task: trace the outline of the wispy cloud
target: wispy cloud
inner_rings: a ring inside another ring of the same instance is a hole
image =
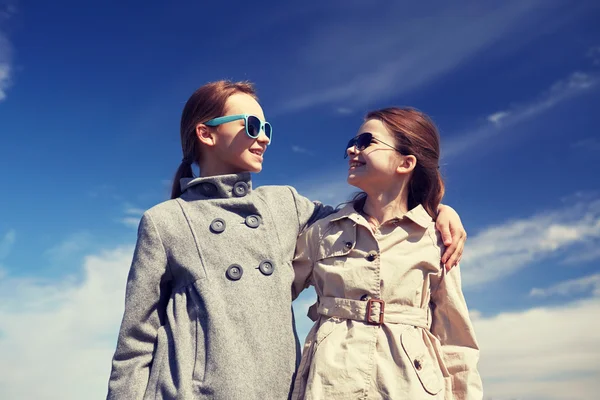
[[[6,98],[7,94],[7,89],[11,86],[12,68],[12,55],[13,51],[12,46],[6,33],[1,29],[17,12],[16,4],[11,1],[9,2],[4,2],[0,3],[0,102]]]
[[[336,110],[337,113],[343,115],[348,115],[353,113],[353,111],[351,108],[343,107],[338,107]]]
[[[445,2],[436,3],[435,7],[418,3],[379,2],[376,6],[370,3],[354,2],[332,10],[323,11],[305,33],[306,42],[302,43],[293,62],[296,68],[284,68],[280,70],[303,70],[309,79],[299,79],[297,74],[292,78],[287,75],[280,77],[286,84],[285,100],[280,102],[279,112],[298,110],[324,104],[343,104],[345,108],[362,108],[366,105],[422,87],[441,77],[469,60],[479,52],[514,35],[519,35],[519,39],[510,42],[513,49],[523,45],[543,32],[534,28],[538,21],[544,21],[548,30],[571,17],[557,12],[556,6],[540,0],[523,2],[504,2],[500,4],[481,3],[476,7],[458,7]],[[579,7],[573,7],[573,15]]]
[[[504,119],[510,116],[510,112],[504,111],[500,111],[495,113],[488,116],[487,119],[490,122],[494,124],[498,124]]]
[[[106,197],[119,201],[123,198],[118,194],[116,189],[113,185],[105,184],[99,184],[87,190],[87,195],[92,198],[102,198]]]
[[[488,228],[472,237],[466,247],[463,263],[463,286],[472,287],[508,276],[529,265],[551,256],[559,256],[564,259],[575,254],[583,248],[594,248],[600,245],[600,200],[569,205],[562,208],[543,212],[525,219],[515,220]]]
[[[570,295],[586,293],[591,291],[594,296],[600,296],[600,273],[587,276],[562,282],[544,289],[538,288],[533,288],[530,292],[530,296],[535,297],[564,296],[570,296]]]
[[[594,73],[574,72],[566,78],[556,82],[547,90],[535,99],[523,104],[515,104],[507,109],[495,112],[488,116],[485,123],[469,132],[452,137],[443,145],[443,157],[447,158],[459,155],[476,146],[488,142],[490,138],[496,136],[519,123],[523,122],[550,110],[565,101],[588,92],[598,87],[600,80],[600,74]]]
[[[135,207],[128,204],[125,208],[124,212],[126,216],[118,220],[122,224],[130,228],[137,229],[140,220],[145,210],[141,208]]]
[[[318,178],[312,177],[294,182],[293,186],[297,188],[300,193],[312,200],[317,200],[325,204],[336,206],[341,203],[349,200],[352,194],[360,190],[350,185],[346,182],[347,172],[343,166],[333,170],[324,172]]]
[[[16,240],[16,232],[14,229],[10,229],[0,240],[0,260],[6,258],[12,249]]]
[[[577,150],[581,150],[595,152],[600,152],[600,139],[593,137],[590,137],[577,141],[571,144],[570,148]]]
[[[587,57],[591,59],[594,65],[600,65],[600,46],[594,46],[589,49],[586,55]]]
[[[137,229],[140,221],[140,218],[132,217],[124,217],[119,220],[120,223],[130,228]]]
[[[93,242],[92,236],[89,232],[83,231],[71,235],[61,242],[45,251],[44,254],[52,260],[57,261],[65,260],[88,250]]]
[[[299,146],[293,145],[292,147],[292,151],[295,153],[301,154],[305,154],[310,156],[314,156],[315,154],[314,152],[307,149]]]

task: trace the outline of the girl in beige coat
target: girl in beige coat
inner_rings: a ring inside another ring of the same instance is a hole
[[[364,191],[338,212],[314,224],[299,237],[294,264],[295,271],[294,296],[310,284],[315,286],[318,297],[318,307],[312,310],[316,322],[307,338],[293,393],[295,399],[482,399],[482,384],[477,369],[479,351],[461,287],[459,266],[447,271],[441,266],[442,242],[433,220],[444,193],[444,185],[439,172],[439,137],[435,126],[425,114],[411,109],[389,108],[369,113],[357,136],[348,143],[346,154],[349,158],[348,182]]]

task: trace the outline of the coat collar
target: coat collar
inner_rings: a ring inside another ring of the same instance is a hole
[[[209,198],[221,198],[244,197],[252,192],[252,187],[251,176],[249,172],[243,172],[238,174],[221,175],[206,177],[184,178],[180,179],[180,185],[182,193],[192,191],[197,192],[204,197]]]
[[[421,204],[419,204],[405,214],[397,217],[400,221],[404,218],[410,219],[412,221],[422,228],[427,229],[433,221],[432,217],[427,212]],[[350,219],[356,223],[360,223],[360,221],[365,221],[364,217],[356,210],[353,203],[348,203],[339,211],[337,216],[331,220],[332,222],[346,218]]]

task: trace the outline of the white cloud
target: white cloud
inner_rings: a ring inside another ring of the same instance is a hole
[[[475,129],[464,134],[452,137],[444,144],[442,153],[444,158],[456,156],[478,145],[489,143],[489,139],[496,136],[519,123],[532,118],[553,108],[563,102],[576,96],[584,94],[597,87],[600,82],[600,75],[593,73],[574,72],[566,78],[558,81],[551,85],[550,88],[533,100],[523,104],[515,104],[507,110],[496,112],[486,118],[486,123]]]
[[[297,73],[292,77],[285,73],[280,77],[287,91],[278,111],[294,111],[324,104],[343,104],[345,108],[356,108],[403,94],[428,84],[467,62],[479,52],[515,35],[520,39],[509,42],[512,49],[523,46],[543,32],[532,28],[543,20],[548,31],[554,29],[566,20],[575,16],[581,7],[577,7],[568,15],[557,12],[556,6],[540,0],[523,2],[504,2],[500,4],[481,4],[476,7],[458,7],[446,2],[438,2],[432,9],[431,4],[388,2],[374,6],[369,3],[356,2],[331,10],[322,10],[304,32],[305,42],[299,45],[293,68],[282,65],[279,71],[293,71],[302,70],[308,79],[299,79]]]
[[[132,247],[123,247],[85,258],[82,279],[70,277],[58,282],[40,282],[30,278],[18,278],[4,277],[0,282],[0,371],[0,398],[7,400],[59,398],[63,400],[78,399],[102,398],[106,395],[107,385],[118,328],[123,310],[125,282],[133,251]]]
[[[596,296],[600,296],[600,273],[587,276],[562,282],[545,289],[533,288],[530,292],[530,296],[537,297],[560,296],[568,296],[576,294],[579,294],[591,291]]]
[[[587,400],[595,397],[600,389],[600,381],[596,378],[600,373],[600,342],[600,320],[594,316],[600,315],[600,298],[596,297],[566,304],[557,307],[548,307],[536,308],[518,312],[504,313],[488,318],[480,318],[473,321],[481,352],[479,368],[484,381],[485,397],[496,400],[523,399]]]
[[[0,260],[6,258],[12,249],[16,240],[16,232],[13,228],[5,234],[3,238],[0,239]]]
[[[551,256],[559,255],[564,258],[572,256],[574,251],[581,250],[581,246],[592,248],[599,246],[600,232],[600,200],[570,204],[560,209],[546,211],[524,219],[510,221],[500,225],[488,228],[473,237],[465,248],[465,254],[462,262],[463,268],[463,286],[468,287],[479,286],[483,283],[503,278],[532,263],[537,262]]]

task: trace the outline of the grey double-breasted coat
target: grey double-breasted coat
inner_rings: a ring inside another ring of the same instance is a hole
[[[291,286],[294,276],[292,260],[298,234],[311,218],[331,213],[331,209],[316,205],[288,186],[264,186],[253,190],[249,173],[182,180],[182,197],[159,204],[146,212],[140,221],[137,243],[127,283],[125,310],[110,375],[108,399],[178,399],[275,400],[288,398],[300,354],[293,321]]]

